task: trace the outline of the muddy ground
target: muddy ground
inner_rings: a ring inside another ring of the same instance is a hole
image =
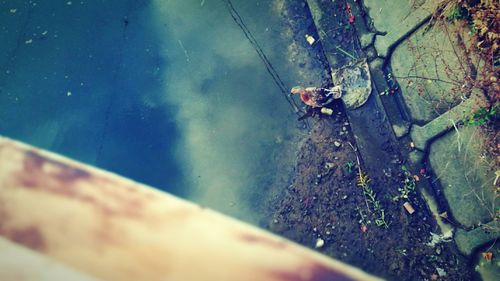
[[[366,186],[375,193],[375,200],[370,200],[363,188],[359,186],[361,172],[371,170],[363,165],[362,157],[357,153],[355,136],[354,138],[342,102],[336,102],[330,106],[334,111],[333,116],[319,115],[308,119],[309,131],[296,154],[296,163],[288,186],[281,188],[281,192],[272,198],[269,205],[271,215],[267,226],[271,231],[330,256],[360,268],[375,275],[392,280],[471,280],[475,277],[466,259],[459,254],[453,242],[442,242],[430,246],[431,232],[439,233],[435,220],[420,195],[418,181],[426,175],[424,170],[417,174],[406,170],[405,157],[409,148],[401,147],[396,143],[388,144],[386,149],[390,149],[395,159],[389,163],[379,163],[385,166],[385,173],[380,175],[368,174],[369,181]],[[297,44],[307,47],[303,34],[314,32],[311,28],[312,21],[307,6],[301,1],[283,1],[283,16],[290,18],[290,25],[295,31]],[[324,60],[321,48],[317,45],[307,50],[315,53],[313,57]],[[410,215],[402,205],[408,201],[416,211]],[[332,81],[325,80],[322,84],[327,85]],[[382,210],[385,220],[381,220]]]

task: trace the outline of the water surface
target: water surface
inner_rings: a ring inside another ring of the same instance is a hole
[[[0,134],[14,138],[120,174],[251,222],[256,222],[264,217],[265,203],[269,193],[293,166],[290,157],[301,132],[295,113],[283,96],[283,88],[305,81],[302,70],[292,63],[289,56],[292,39],[279,9],[281,1],[231,1],[234,9],[232,16],[225,1],[160,1],[102,0],[98,1],[0,1],[0,40],[4,42],[0,56]],[[253,44],[234,20],[234,10],[254,37]],[[264,52],[268,65],[261,59]]]

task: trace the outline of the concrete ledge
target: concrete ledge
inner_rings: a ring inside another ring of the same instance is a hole
[[[398,9],[395,9],[394,0],[365,0],[364,3],[369,11],[369,16],[373,19],[375,27],[379,32],[388,32],[382,36],[378,35],[375,40],[375,46],[378,52],[379,56],[387,57],[389,48],[403,37],[409,33],[422,23],[425,19],[429,17],[436,6],[438,1],[428,0],[421,4],[422,1],[416,1],[414,6],[412,6],[412,1],[405,1],[404,5],[397,4]]]
[[[424,150],[426,149],[432,139],[454,127],[454,124],[463,120],[468,114],[484,105],[484,96],[481,94],[475,94],[460,104],[443,114],[424,126],[414,125],[411,130],[411,137],[417,149]]]
[[[481,227],[479,227],[471,231],[467,231],[459,229],[455,235],[455,240],[458,247],[461,252],[465,255],[471,255],[474,250],[479,247],[483,245],[500,237],[500,226],[498,222],[493,221]]]

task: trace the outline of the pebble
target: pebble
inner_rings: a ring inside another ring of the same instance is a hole
[[[348,195],[344,195],[342,198],[342,200],[344,200],[348,198]]]
[[[334,144],[338,149],[341,145],[342,144],[338,141],[334,141]]]
[[[68,91],[67,94],[67,96],[71,96],[72,94],[72,92]]]
[[[329,170],[333,168],[334,167],[334,163],[330,162],[326,162],[328,163],[325,163],[325,169]]]
[[[347,131],[347,129],[344,125],[342,128],[343,131]]]
[[[440,249],[442,248],[438,247],[436,249],[436,254],[439,255],[440,255],[442,250]]]
[[[320,248],[324,246],[325,242],[323,239],[319,238],[316,240],[315,248]]]

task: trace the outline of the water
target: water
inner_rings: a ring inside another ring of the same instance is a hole
[[[134,179],[250,222],[255,223],[264,218],[265,203],[271,192],[278,190],[293,166],[292,157],[299,135],[303,133],[292,109],[258,53],[231,16],[224,1],[207,0],[167,1],[96,0],[92,1],[0,1],[0,39],[2,43],[0,55],[0,134],[35,145]],[[298,66],[290,60],[292,37],[279,13],[280,1],[238,1],[231,2],[259,44],[266,57],[287,88],[310,80]]]

